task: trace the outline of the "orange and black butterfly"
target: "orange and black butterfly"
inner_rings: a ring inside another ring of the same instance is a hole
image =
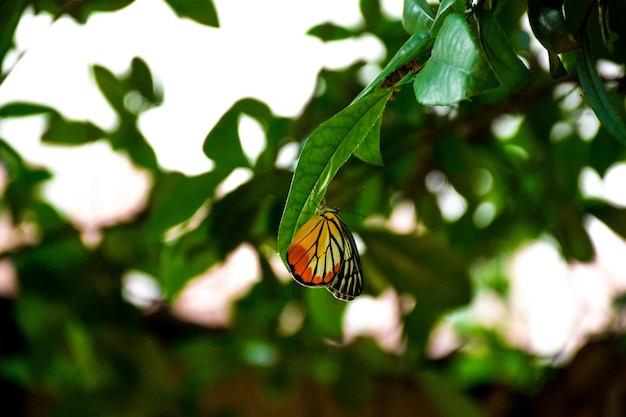
[[[308,287],[325,287],[338,299],[346,301],[352,300],[361,294],[363,286],[362,268],[359,255],[354,238],[348,228],[338,217],[338,210],[333,208],[327,208],[323,200],[316,210],[315,216],[306,222],[297,232],[287,251],[287,260],[291,273],[297,282]]]

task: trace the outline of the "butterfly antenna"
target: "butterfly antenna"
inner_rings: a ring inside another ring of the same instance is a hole
[[[367,187],[368,186],[365,186],[357,193],[345,204],[344,204],[343,208],[339,209],[339,211],[346,213],[348,213],[360,216],[364,218],[367,217],[367,216],[357,212],[348,210],[344,210],[345,208],[354,202]]]

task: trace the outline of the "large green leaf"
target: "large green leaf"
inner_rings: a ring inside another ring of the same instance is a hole
[[[457,14],[450,14],[443,23],[434,44],[431,57],[425,64],[421,71],[415,76],[414,87],[417,101],[425,105],[449,105],[453,104],[498,85],[497,80],[485,61],[465,19]]]
[[[356,150],[374,127],[380,117],[391,94],[391,91],[382,91],[362,98],[352,104],[318,127],[307,140],[302,150],[297,167],[294,173],[289,193],[280,225],[278,237],[279,251],[283,257],[298,227],[304,223],[324,196],[327,186],[340,168]]]

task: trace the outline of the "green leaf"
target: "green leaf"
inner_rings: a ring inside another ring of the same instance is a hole
[[[20,252],[14,259],[16,268],[20,278],[20,284],[34,293],[38,293],[44,295],[50,299],[69,302],[66,307],[70,307],[68,294],[77,294],[73,286],[75,274],[88,274],[87,267],[93,260],[92,254],[84,246],[77,231],[49,206],[41,203],[38,207],[32,206],[37,223],[41,230],[45,241],[29,250]],[[45,276],[46,280],[41,281],[41,276]],[[76,302],[75,297],[71,302]]]
[[[161,90],[156,90],[154,84],[152,75],[148,66],[143,60],[137,57],[134,57],[131,64],[130,83],[142,96],[153,104],[159,104],[163,99]]]
[[[42,169],[33,169],[22,159],[21,155],[17,152],[7,143],[0,138],[0,166],[5,173],[8,184],[2,196],[0,196],[0,203],[4,205],[6,202],[14,213],[20,213],[24,208],[28,207],[29,211],[32,210],[32,206],[33,200],[38,198],[39,192],[37,191],[41,182],[47,180],[52,176],[49,172]]]
[[[365,28],[370,30],[374,30],[382,19],[380,4],[379,0],[359,0],[360,9],[365,21]]]
[[[96,126],[89,122],[85,122],[69,121],[65,119],[57,113],[54,113],[49,116],[47,129],[43,134],[42,139],[47,142],[63,144],[82,144],[92,142],[102,138],[106,137],[106,133]]]
[[[605,202],[598,200],[588,200],[586,204],[587,211],[605,224],[615,232],[624,238],[626,238],[626,208],[618,208],[610,205]]]
[[[97,65],[93,65],[93,71],[96,82],[101,91],[109,103],[118,114],[125,112],[124,101],[125,96],[127,93],[127,89],[123,84],[114,74],[104,67]]]
[[[552,51],[548,51],[549,67],[549,71],[552,79],[557,79],[563,77],[567,75],[567,71],[564,66],[558,54]]]
[[[10,103],[0,108],[0,117],[18,117],[35,115],[39,114],[52,113],[58,114],[55,110],[47,106],[38,104],[19,102],[13,102],[15,103]]]
[[[6,54],[14,45],[13,40],[15,31],[17,27],[23,12],[29,3],[25,1],[4,1],[0,3],[0,29],[0,64],[2,64]],[[6,74],[0,73],[0,83]]]
[[[584,226],[581,211],[570,202],[564,202],[554,208],[558,211],[549,218],[554,235],[558,241],[565,259],[574,259],[580,262],[588,262],[592,260],[594,255],[594,248],[590,238]]]
[[[16,177],[22,174],[27,168],[20,154],[13,149],[7,142],[0,138],[0,163],[5,172],[10,183]]]
[[[120,113],[121,117],[121,121],[117,130],[109,135],[109,140],[114,149],[122,149],[126,151],[133,162],[140,166],[153,170],[158,170],[158,165],[155,152],[146,139],[137,127],[137,116],[128,112]]]
[[[603,126],[609,133],[623,144],[626,145],[626,126],[621,113],[609,97],[599,76],[595,65],[595,61],[592,55],[587,35],[583,32],[582,39],[583,49],[577,53],[577,70],[581,86],[590,105]]]
[[[368,257],[379,266],[380,271],[385,271],[387,278],[398,291],[410,293],[415,296],[418,304],[434,312],[440,312],[469,302],[470,292],[468,267],[453,251],[429,236],[397,235],[386,232],[361,231],[360,235],[366,244]]]
[[[69,15],[81,24],[85,24],[90,15],[95,12],[110,12],[118,10],[129,5],[133,0],[95,0],[76,2],[69,4],[65,2],[56,0],[50,1],[44,1],[40,0],[35,2],[29,2],[34,7],[36,15],[41,11],[46,11],[57,18],[63,15]]]
[[[163,245],[160,240],[152,239],[146,233],[145,223],[126,223],[107,228],[99,245],[99,251],[106,260],[117,267],[121,267],[127,269],[137,269],[154,276],[158,275],[157,265]]]
[[[368,84],[357,96],[354,101],[358,100],[374,91],[386,78],[399,68],[414,60],[423,63],[427,61],[433,44],[433,40],[429,35],[428,31],[422,31],[414,34],[410,37],[373,81]]]
[[[363,161],[373,165],[383,166],[382,156],[380,152],[380,129],[382,117],[379,117],[374,126],[355,152],[354,155]]]
[[[607,50],[611,55],[615,55],[616,51],[616,44],[620,39],[619,35],[610,28],[609,21],[609,2],[600,1],[598,4],[598,16],[602,37],[603,42]]]
[[[254,169],[258,172],[265,172],[274,168],[280,142],[289,134],[288,130],[292,122],[288,119],[274,116],[270,108],[264,103],[252,98],[245,98],[236,102],[222,117],[207,136],[203,145],[203,152],[221,168],[232,169],[236,167],[250,167],[251,163],[243,151],[239,134],[239,123],[242,114],[252,117],[260,124],[265,134],[266,145],[255,162]]]
[[[65,325],[65,341],[75,369],[74,377],[79,379],[82,387],[87,390],[92,390],[99,389],[105,381],[106,375],[106,371],[103,367],[102,362],[98,356],[90,333],[87,328],[76,320],[68,320]]]
[[[221,258],[225,258],[227,254],[233,250],[242,243],[253,237],[252,229],[265,199],[269,196],[268,185],[274,179],[266,175],[258,174],[250,181],[243,184],[214,204],[209,215],[209,234],[212,238],[211,244],[216,245],[216,251]]]
[[[567,27],[563,11],[563,0],[528,0],[528,19],[534,34],[539,41],[548,51],[556,54],[575,50],[580,47]]]
[[[206,271],[214,264],[219,261],[219,257],[216,252],[216,248],[209,239],[208,229],[208,221],[206,218],[197,228],[186,234],[174,242],[166,244],[161,252],[158,278],[166,298],[171,299],[179,293],[190,279]]]
[[[254,237],[253,227],[257,220],[264,202],[270,195],[268,188],[273,182],[274,178],[267,175],[257,175],[250,181],[240,186],[220,200],[214,203],[208,216],[199,227],[183,236],[177,241],[164,249],[162,276],[164,286],[169,297],[176,294],[190,278],[204,271],[214,263],[223,259],[243,242],[248,241]],[[218,177],[211,177],[211,173],[207,173],[198,180],[214,182]],[[206,200],[212,193],[199,191]],[[195,203],[200,203],[200,198],[195,198]],[[185,209],[189,213],[191,206]],[[199,181],[194,185],[202,185]]]
[[[443,224],[443,220],[441,210],[434,194],[427,192],[422,192],[415,198],[415,206],[420,219],[424,223],[426,227],[432,230],[438,230]]]
[[[219,21],[216,9],[212,1],[210,0],[165,0],[179,17],[189,18],[201,24],[213,27],[219,27]]]
[[[435,14],[426,0],[404,0],[403,15],[403,20],[402,18],[403,25],[406,31],[411,34],[424,30],[429,30],[435,18]]]
[[[353,32],[347,29],[329,22],[315,26],[308,31],[307,34],[318,38],[326,42],[346,39],[354,36]]]
[[[411,345],[418,346],[422,349],[424,349],[427,343],[432,330],[438,319],[440,318],[441,312],[431,310],[429,306],[424,306],[418,303],[417,303],[411,312],[406,315],[404,323],[404,332],[408,341]]]
[[[461,16],[456,14],[450,14],[445,20],[434,43],[431,57],[415,77],[414,88],[418,102],[425,105],[450,105],[491,88],[497,87],[498,83],[489,67],[485,61],[465,19]]]
[[[301,153],[298,164],[294,174],[280,225],[278,237],[279,250],[283,259],[287,249],[298,227],[305,222],[323,197],[328,185],[339,169],[355,151],[375,126],[382,113],[392,91],[382,91],[362,98],[352,104],[318,127],[307,140]]]
[[[511,91],[515,91],[525,84],[532,78],[532,74],[519,58],[513,49],[505,33],[491,11],[482,8],[479,14],[480,40],[482,50],[490,67],[502,85]]]
[[[213,160],[219,166],[231,168],[250,166],[242,147],[239,135],[239,122],[241,111],[233,105],[220,119],[208,134],[203,145],[203,150],[206,156]]]
[[[187,220],[198,210],[207,199],[213,196],[216,187],[231,171],[216,170],[193,177],[188,177],[182,174],[173,172],[162,175],[153,189],[151,199],[152,203],[147,228],[149,239],[160,239],[162,235],[167,229]]]
[[[606,174],[607,170],[614,164],[616,160],[621,160],[626,159],[626,149],[621,142],[614,140],[612,136],[604,128],[600,127],[594,139],[589,144],[589,149],[588,164],[602,177]]]
[[[261,172],[274,171],[279,149],[286,136],[291,134],[289,130],[292,124],[292,120],[284,117],[276,117],[268,106],[264,103],[254,99],[248,98],[239,101],[232,107],[253,118],[260,124],[264,131],[266,143],[265,149],[259,154],[254,167],[255,172]]]
[[[459,193],[470,201],[474,195],[471,184],[472,182],[468,172],[472,172],[479,167],[475,164],[479,163],[472,151],[472,147],[464,140],[456,134],[442,135],[433,145],[434,157],[437,165],[446,175],[449,181]]]

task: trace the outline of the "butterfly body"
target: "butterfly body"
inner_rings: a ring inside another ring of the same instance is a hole
[[[290,270],[295,280],[302,285],[310,287],[326,287],[337,299],[349,301],[353,299],[361,293],[363,285],[362,272],[359,254],[353,237],[347,226],[338,218],[338,209],[328,208],[323,201],[316,211],[316,215],[305,223],[298,231],[287,251],[287,262]]]

